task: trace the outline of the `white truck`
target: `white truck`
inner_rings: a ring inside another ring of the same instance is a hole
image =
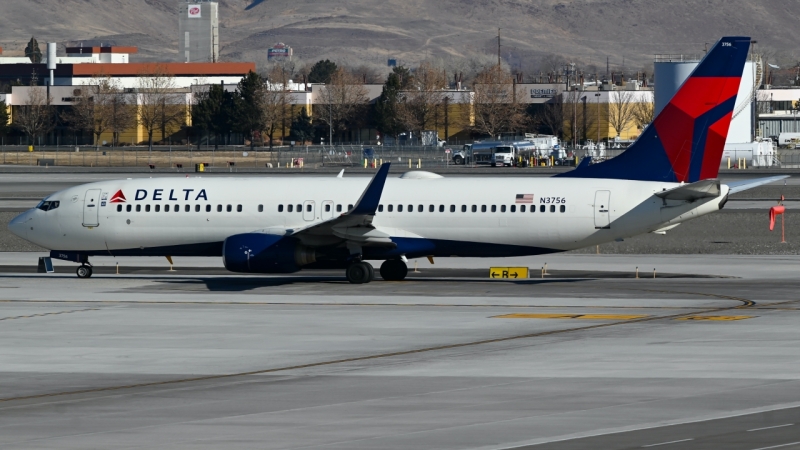
[[[797,148],[800,144],[800,133],[796,132],[781,132],[778,137],[778,146],[782,147]]]

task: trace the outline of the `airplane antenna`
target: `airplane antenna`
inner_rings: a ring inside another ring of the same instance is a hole
[[[343,176],[345,169],[342,169],[338,175],[337,174],[337,178],[343,178]]]

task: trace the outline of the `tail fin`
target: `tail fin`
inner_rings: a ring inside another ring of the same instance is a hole
[[[682,182],[693,182],[717,176],[750,43],[750,37],[724,37],[715,44],[652,123],[626,151],[613,159],[558,175],[562,177],[623,179],[649,181]]]

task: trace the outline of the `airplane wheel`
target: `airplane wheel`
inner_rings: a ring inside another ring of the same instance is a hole
[[[92,276],[92,268],[86,265],[82,265],[77,268],[76,272],[78,277],[81,278],[88,278]]]
[[[353,284],[363,284],[371,281],[374,270],[369,263],[362,262],[358,262],[350,265],[346,271],[346,277],[349,282]]]
[[[406,278],[408,271],[406,264],[400,260],[387,260],[380,266],[380,273],[382,278],[387,281],[401,281]]]

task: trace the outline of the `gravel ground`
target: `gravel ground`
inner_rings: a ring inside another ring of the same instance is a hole
[[[800,227],[792,226],[797,223],[793,211],[788,211],[786,219],[786,234],[787,244],[780,244],[780,227],[771,233],[768,229],[768,215],[766,211],[749,210],[727,211],[723,210],[685,223],[670,231],[665,235],[648,234],[628,239],[622,242],[607,243],[600,246],[600,253],[611,254],[732,254],[765,255],[796,254],[800,253]],[[7,229],[8,222],[19,213],[0,212],[0,251],[46,251],[13,235]],[[594,253],[598,250],[594,247],[575,251],[572,253]]]

